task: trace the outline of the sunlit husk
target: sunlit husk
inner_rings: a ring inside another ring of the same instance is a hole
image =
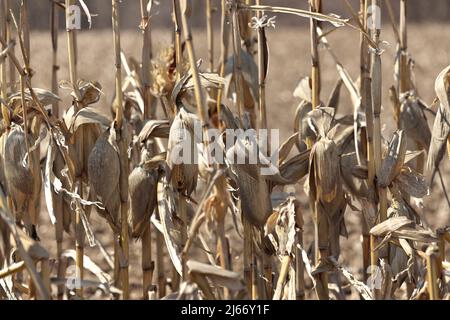
[[[118,228],[118,220],[120,205],[119,181],[120,173],[120,160],[117,151],[109,141],[111,138],[115,139],[115,135],[113,135],[108,131],[107,131],[101,135],[95,144],[89,156],[88,163],[88,170],[89,182],[93,192],[104,206],[105,210],[98,210],[99,214],[106,218],[112,227]]]
[[[145,228],[150,222],[150,217],[156,205],[157,181],[157,172],[150,170],[146,170],[141,167],[136,167],[131,173],[129,177],[130,208],[131,209],[132,225],[132,233],[133,237],[141,237]]]

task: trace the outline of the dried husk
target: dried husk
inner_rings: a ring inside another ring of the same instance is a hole
[[[329,249],[329,254],[338,258],[340,253],[339,235],[347,236],[347,231],[345,226],[344,215],[347,204],[344,196],[341,179],[340,168],[340,160],[337,147],[333,140],[323,136],[319,141],[314,144],[310,156],[310,170],[308,183],[310,199],[310,204],[316,208],[316,215],[319,220],[314,222],[318,223],[319,235],[319,248],[324,249]],[[332,122],[325,120],[316,121],[321,132],[327,134],[326,127]]]
[[[428,168],[438,168],[440,163],[444,156],[448,137],[450,133],[450,116],[449,91],[450,66],[448,66],[437,77],[435,84],[435,90],[440,102],[433,128],[431,142],[429,151],[427,164]]]
[[[117,145],[114,146],[116,138],[114,129],[112,128],[102,134],[98,139],[89,155],[88,162],[88,172],[89,182],[92,192],[104,206],[105,210],[97,210],[99,214],[105,218],[114,230],[120,228],[118,222],[120,205],[121,201],[120,196],[119,182],[120,174],[120,162]]]
[[[31,151],[27,158],[27,163],[25,166],[23,161],[27,152],[25,141],[25,133],[21,127],[15,126],[9,133],[5,143],[5,153],[4,158],[5,178],[8,190],[14,204],[16,211],[21,219],[22,213],[25,224],[29,227],[37,224],[39,211],[36,207],[36,204],[40,195],[41,185],[41,176],[39,158],[39,149]],[[28,145],[33,146],[34,142],[31,134],[28,134]]]
[[[327,138],[324,138],[315,143],[311,151],[310,162],[311,169],[313,166],[312,162],[314,162],[314,172],[313,170],[316,192],[315,198],[328,203],[334,200],[337,195],[337,190],[340,183],[340,170],[339,165],[340,161],[334,141]]]
[[[157,178],[158,178],[156,170],[147,170],[140,166],[137,166],[131,173],[129,177],[130,211],[131,209],[132,227],[132,237],[141,237],[146,227],[150,222],[150,218],[157,204],[156,198],[157,190]]]
[[[257,157],[252,153],[256,152],[259,156],[258,150],[255,150],[255,141],[241,141],[232,147],[227,153],[228,154],[236,155],[244,153],[245,155],[245,160],[244,164],[237,164],[235,160],[230,167],[235,176],[235,181],[237,185],[240,199],[241,210],[244,217],[253,225],[262,227],[265,223],[267,219],[272,212],[272,205],[270,199],[269,187],[264,176],[261,173],[261,168],[258,160],[256,164],[250,163],[250,159],[254,159]]]
[[[406,152],[406,140],[404,136],[404,131],[400,130],[395,132],[393,137],[389,143],[388,152],[382,164],[382,168],[378,177],[378,183],[380,187],[385,188],[391,184],[392,182],[400,173],[404,163]]]
[[[199,141],[194,132],[195,123],[199,124],[199,121],[194,115],[190,114],[183,109],[181,109],[175,118],[170,128],[167,155],[167,161],[168,165],[171,170],[171,181],[174,187],[177,191],[185,193],[189,196],[195,189],[197,184],[198,172],[198,166],[196,162],[198,155],[197,141]],[[179,148],[185,152],[185,146],[190,153],[190,158],[186,161],[179,161],[182,163],[177,163],[173,159],[181,160],[176,158],[182,155]],[[202,127],[198,125],[198,129]]]
[[[389,233],[391,237],[400,238],[426,243],[431,243],[437,241],[437,237],[432,231],[421,226],[417,225],[411,220],[404,216],[399,216],[390,218],[375,226],[370,230],[370,234],[371,234],[377,237],[386,237]]]
[[[181,220],[177,215],[177,195],[179,194],[174,191],[169,179],[168,174],[165,169],[162,174],[160,174],[157,185],[157,196],[158,210],[160,218],[163,235],[170,258],[175,268],[180,275],[182,275],[181,253],[183,249],[183,245],[181,242],[181,235],[183,224]]]
[[[299,134],[297,144],[297,148],[301,151],[306,148],[305,143],[308,138],[312,139],[316,138],[314,133],[308,124],[307,119],[307,115],[312,109],[312,104],[306,100],[302,100],[302,101],[297,108],[295,113],[294,128],[294,132]]]
[[[404,195],[408,195],[417,198],[422,198],[429,194],[429,189],[428,185],[424,176],[420,174],[415,172],[408,167],[403,167],[400,174],[396,178],[394,181],[395,185]]]
[[[231,290],[236,291],[241,290],[245,287],[242,282],[238,273],[218,267],[192,260],[188,260],[187,265],[190,274],[200,274],[206,276],[212,283],[215,286],[225,287]]]
[[[415,96],[411,96],[407,95],[409,96],[404,97],[400,109],[400,113],[399,124],[400,128],[404,130],[408,138],[410,138],[417,142],[423,149],[428,150],[430,145],[431,137],[431,133],[426,119],[424,113],[424,107],[419,100]]]

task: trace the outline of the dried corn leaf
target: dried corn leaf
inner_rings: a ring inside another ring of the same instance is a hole
[[[294,91],[293,96],[302,99],[303,101],[310,102],[312,101],[311,84],[311,79],[308,77],[303,77],[299,82]]]
[[[450,70],[450,66],[448,66],[437,77],[435,84],[435,90],[440,102],[440,105],[435,120],[433,128],[430,148],[428,157],[427,166],[430,168],[437,168],[444,156],[447,139],[450,133],[450,113],[449,92]]]
[[[336,83],[330,95],[326,105],[327,108],[332,108],[337,110],[337,109],[339,105],[341,90],[342,85],[343,83],[342,79],[339,79]]]
[[[56,196],[52,189],[51,181],[53,181],[52,177],[53,173],[53,165],[55,160],[56,150],[52,141],[48,146],[47,153],[47,157],[45,165],[44,180],[43,178],[44,184],[44,191],[45,201],[47,206],[47,210],[52,224],[56,223],[55,209],[53,203],[54,205],[54,197]]]
[[[247,84],[255,101],[258,101],[259,97],[258,74],[258,67],[255,62],[255,61],[251,55],[245,51],[241,49],[240,56],[240,61],[242,74],[244,82]],[[227,92],[227,96],[231,96],[230,84],[234,82],[233,80],[235,57],[233,56],[228,58],[226,63],[225,70],[226,79],[225,92]]]
[[[295,133],[289,137],[280,147],[278,152],[279,156],[279,163],[281,163],[286,159],[295,143],[298,139],[298,133]]]
[[[335,257],[331,257],[329,258],[333,264],[350,283],[356,290],[360,293],[364,300],[374,300],[372,295],[372,291],[367,285],[360,281],[356,279],[354,275],[352,274],[346,269],[339,264],[334,258]]]
[[[83,267],[97,277],[100,282],[108,287],[112,285],[113,281],[112,277],[107,273],[102,270],[96,263],[91,260],[88,256],[84,255],[83,260]],[[76,251],[71,249],[67,249],[69,250],[65,250],[62,254],[62,257],[71,258],[74,262],[76,259]]]
[[[195,273],[201,274],[205,276],[216,286],[225,287],[231,290],[236,291],[241,290],[245,287],[242,282],[238,273],[228,270],[223,269],[219,267],[203,263],[198,262],[193,260],[188,260],[186,264],[188,268],[190,274]]]
[[[426,119],[423,110],[419,104],[419,100],[414,96],[407,96],[403,98],[400,109],[400,120],[399,125],[401,129],[405,130],[407,136],[412,139],[420,145],[422,149],[428,150],[430,145],[431,137],[431,133]]]
[[[41,299],[50,299],[50,293],[47,289],[43,282],[41,277],[38,274],[34,262],[30,256],[22,243],[22,239],[27,239],[27,247],[30,248],[30,243],[32,247],[33,241],[22,232],[17,229],[13,218],[7,206],[6,198],[1,189],[0,190],[0,218],[5,222],[11,233],[13,237],[21,259],[23,260],[26,266],[32,280]],[[39,256],[48,257],[48,253],[45,254],[46,249],[42,248],[43,250],[39,249],[36,253],[39,253]]]
[[[416,224],[411,220],[404,216],[398,217],[392,217],[377,225],[370,230],[370,234],[379,237],[384,237],[390,234],[393,237],[416,241],[425,243],[429,243],[437,241],[437,236],[430,230],[428,230]]]
[[[406,195],[409,195],[416,198],[422,198],[427,195],[429,195],[429,188],[424,176],[413,171],[409,167],[404,167],[401,172],[396,178],[394,182],[397,187]]]
[[[392,138],[388,148],[388,153],[383,162],[382,167],[380,173],[378,177],[378,183],[380,187],[385,188],[389,186],[392,182],[400,173],[404,163],[406,151],[406,140],[404,137],[404,132],[401,130],[395,132],[393,138]]]
[[[169,137],[170,125],[168,120],[150,120],[145,123],[145,124],[139,133],[138,139],[139,143],[143,143],[146,140],[152,137],[167,138]]]
[[[181,253],[184,245],[181,242],[181,231],[182,223],[176,214],[176,196],[174,191],[169,183],[169,179],[167,174],[162,174],[158,180],[157,189],[157,193],[158,209],[160,217],[161,225],[167,249],[171,260],[175,268],[180,275],[182,275]]]
[[[332,108],[322,107],[315,109],[308,113],[308,124],[315,134],[323,138],[326,137],[332,126],[335,115],[336,110]]]
[[[309,127],[308,123],[308,119],[307,115],[312,109],[312,104],[304,100],[303,99],[297,108],[295,112],[294,127],[294,132],[299,134],[297,143],[297,147],[301,152],[305,141],[308,139],[306,138],[314,139],[315,135],[314,131]],[[306,146],[303,147],[306,148]]]
[[[403,227],[410,226],[414,224],[414,222],[404,216],[399,216],[401,217],[395,217],[388,219],[377,225],[373,227],[370,231],[371,234],[375,236],[383,236],[387,234],[387,233],[391,233]]]
[[[296,218],[298,211],[299,204],[296,198],[291,196],[275,210],[279,212],[275,226],[275,230],[277,237],[278,242],[276,246],[279,255],[290,255],[294,253],[294,248],[296,240]]]
[[[50,91],[43,89],[37,88],[33,88],[33,91],[41,105],[44,106],[50,105],[61,100],[59,97]],[[13,94],[11,94],[8,98],[8,104],[12,104],[13,106],[20,105],[21,105],[21,92],[17,92]],[[26,102],[27,101],[34,101],[31,94],[29,89],[27,88],[24,93]]]

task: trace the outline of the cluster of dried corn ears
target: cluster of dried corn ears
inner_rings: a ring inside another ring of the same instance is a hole
[[[67,28],[69,79],[59,84],[70,92],[73,104],[59,116],[57,52],[58,16],[64,9],[68,20],[75,0],[51,1],[53,65],[51,90],[33,88],[27,0],[21,0],[18,20],[9,0],[0,0],[0,94],[1,98],[0,155],[0,228],[2,239],[0,250],[0,298],[5,299],[43,299],[90,298],[83,288],[97,287],[105,297],[129,299],[129,242],[132,237],[142,242],[142,295],[143,299],[305,299],[313,294],[320,299],[344,299],[347,284],[364,299],[449,299],[449,265],[445,256],[445,245],[450,239],[450,229],[431,230],[422,219],[420,204],[445,154],[450,132],[450,66],[436,78],[437,109],[433,130],[428,127],[427,116],[434,113],[418,96],[407,47],[406,0],[401,0],[400,27],[396,23],[389,1],[385,1],[398,44],[394,85],[390,92],[398,129],[386,143],[381,134],[381,29],[368,24],[378,18],[369,5],[381,6],[382,0],[362,0],[359,14],[344,0],[352,20],[322,13],[325,0],[310,0],[310,11],[262,5],[260,0],[207,0],[205,4],[208,30],[208,71],[196,57],[190,25],[191,1],[173,0],[173,45],[153,57],[151,38],[152,0],[141,0],[142,57],[140,62],[121,53],[118,0],[111,0],[115,66],[115,98],[111,105],[112,120],[95,106],[103,91],[99,82],[79,80],[77,73],[76,29]],[[274,26],[274,18],[264,15],[273,12],[296,15],[311,20],[311,75],[302,79],[293,94],[301,100],[294,117],[294,132],[284,143],[261,150],[246,139],[229,148],[222,134],[227,130],[268,129],[265,83],[269,64],[268,45],[265,29]],[[364,279],[359,280],[339,263],[340,236],[346,236],[345,213],[348,207],[361,213]],[[327,34],[344,30],[361,33],[359,81],[353,80],[328,43]],[[39,240],[38,229],[41,188],[55,234],[57,255],[53,258]],[[305,248],[303,214],[296,192],[279,192],[303,181],[314,223],[314,241],[310,248]],[[321,99],[321,48],[335,60],[338,80],[326,104]],[[219,130],[216,153],[243,153],[246,161],[256,155],[257,163],[214,163],[207,151],[210,129]],[[97,239],[90,217],[93,210],[108,222],[115,255],[111,258]],[[219,5],[221,14],[220,63],[214,66],[214,31],[212,24],[214,5]],[[103,272],[85,253],[86,239],[89,246],[99,246],[114,273]],[[342,86],[350,93],[354,114],[338,116]],[[173,157],[182,143],[194,158],[180,164]],[[262,154],[269,151],[278,155],[275,174],[262,174],[271,161]],[[229,232],[231,221],[243,251],[233,250]],[[63,250],[64,233],[74,235],[74,247]],[[79,2],[90,22],[91,15],[84,1]],[[68,275],[69,262],[75,262],[75,273]],[[85,270],[93,274],[98,281],[87,280]],[[40,159],[42,145],[46,146],[45,156]],[[429,161],[425,174],[425,154]],[[192,252],[200,250],[202,257]]]

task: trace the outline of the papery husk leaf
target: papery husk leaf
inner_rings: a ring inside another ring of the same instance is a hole
[[[423,149],[428,150],[430,145],[431,137],[431,133],[426,119],[424,113],[423,109],[419,105],[419,100],[413,96],[411,97],[405,97],[402,102],[400,109],[400,128],[404,130],[407,136],[417,142]]]
[[[329,108],[337,109],[339,105],[340,99],[341,90],[343,82],[342,79],[339,79],[336,83],[332,91],[326,104],[326,107]]]
[[[33,92],[34,92],[41,105],[44,106],[50,105],[61,100],[59,97],[50,91],[43,89],[37,88],[33,88]],[[11,94],[8,98],[8,104],[10,103],[14,105],[20,104],[21,106],[21,92],[17,92],[13,94]],[[27,88],[24,93],[26,102],[27,101],[34,101],[31,94],[30,95],[30,90]]]
[[[158,210],[160,218],[162,230],[169,256],[177,272],[182,276],[181,251],[182,253],[183,245],[181,242],[181,229],[183,224],[176,214],[176,194],[172,187],[166,174],[162,174],[159,178],[157,186],[157,194]]]
[[[390,185],[395,178],[395,177],[399,175],[404,163],[405,156],[407,143],[402,130],[398,130],[400,131],[395,132],[393,138],[392,138],[388,148],[388,153],[383,161],[380,173],[378,177],[378,182],[379,186],[384,188]]]
[[[198,174],[198,153],[197,142],[201,141],[201,137],[196,136],[195,128],[201,128],[198,118],[192,114],[190,114],[183,109],[181,109],[175,118],[170,128],[169,139],[167,150],[167,161],[168,165],[171,170],[171,180],[173,185],[177,191],[184,192],[189,196],[195,189],[197,184]],[[180,159],[180,150],[190,152],[190,156],[187,160],[185,155]]]
[[[84,255],[83,260],[83,267],[97,277],[98,280],[104,285],[108,286],[112,285],[113,280],[111,276],[100,268],[96,263],[91,260],[88,256]],[[70,258],[75,261],[76,259],[76,251],[72,249],[67,249],[69,250],[65,250],[62,254],[62,257],[69,258]]]
[[[439,74],[435,82],[435,90],[440,103],[435,120],[432,132],[432,135],[427,164],[428,168],[438,168],[441,161],[445,153],[445,148],[450,131],[450,119],[449,88],[450,66],[448,66]]]
[[[107,118],[107,117],[100,109],[92,107],[85,107],[78,111],[75,116],[72,125],[68,128],[74,133],[81,125],[88,124],[98,124],[104,127],[104,128],[108,128],[111,124],[111,120]]]
[[[241,68],[243,79],[247,84],[251,91],[253,97],[256,102],[259,98],[258,73],[258,67],[255,62],[255,61],[251,55],[245,51],[241,49],[240,56]],[[235,57],[233,56],[228,58],[226,63],[225,70],[225,74],[228,79],[227,83],[225,90],[227,92],[227,96],[231,96],[230,84],[233,83],[233,78],[234,66]]]
[[[332,123],[334,119],[336,110],[332,108],[321,107],[313,110],[308,113],[308,123],[311,128],[321,137],[326,137],[332,126]]]
[[[112,128],[100,136],[94,146],[89,156],[88,165],[88,169],[89,183],[93,193],[103,205],[106,210],[98,210],[98,213],[108,221],[113,229],[118,228],[118,220],[121,200],[119,190],[119,182],[121,166],[118,152],[118,148],[115,141],[116,139],[115,130]]]
[[[315,143],[311,151],[310,160],[310,168],[312,168],[311,162],[314,162],[314,171],[311,173],[315,175],[315,185],[311,186],[317,189],[317,199],[326,202],[331,202],[337,195],[338,184],[340,184],[340,173],[339,164],[340,162],[335,143],[331,140],[324,138]]]
[[[148,120],[143,127],[139,133],[138,140],[141,143],[150,138],[158,137],[161,138],[167,138],[169,137],[170,125],[168,120]]]
[[[272,212],[272,207],[270,199],[269,188],[265,178],[261,174],[261,168],[259,162],[255,164],[250,163],[250,159],[255,159],[260,160],[259,152],[256,149],[256,156],[254,153],[254,143],[249,143],[242,141],[235,144],[227,153],[229,155],[234,155],[245,154],[245,164],[231,164],[231,171],[235,174],[241,202],[241,209],[244,217],[255,226],[263,226],[267,218]]]
[[[404,167],[401,172],[394,181],[395,185],[400,189],[403,194],[412,196],[416,198],[422,198],[429,194],[429,189],[428,185],[424,176],[413,171],[409,167]]]
[[[390,233],[394,237],[400,238],[427,243],[435,242],[437,239],[436,235],[433,232],[415,224],[413,221],[404,216],[397,217],[392,217],[377,225],[370,230],[370,234],[379,237],[383,237]]]
[[[311,102],[312,100],[311,85],[311,80],[309,77],[305,77],[301,79],[300,80],[295,89],[293,93],[293,97],[297,97],[307,102]]]
[[[294,127],[294,132],[299,134],[297,143],[297,147],[299,151],[303,151],[302,148],[306,148],[305,144],[306,138],[315,139],[315,133],[311,129],[308,124],[308,120],[307,115],[312,109],[312,104],[303,99],[302,101],[298,106],[295,112]]]
[[[5,179],[8,191],[14,203],[17,212],[24,215],[23,218],[26,225],[30,228],[30,224],[37,225],[39,211],[36,207],[40,200],[41,182],[41,175],[39,159],[39,150],[32,151],[27,155],[25,140],[25,134],[22,128],[18,126],[14,126],[9,133],[5,143],[4,165],[5,175]],[[28,134],[28,145],[33,147],[34,143],[32,134]]]
[[[292,135],[280,146],[279,151],[279,163],[282,163],[287,158],[295,143],[298,139],[298,133],[295,133]]]
[[[141,167],[136,167],[131,173],[129,177],[130,211],[131,209],[132,225],[132,237],[141,237],[146,227],[150,222],[150,218],[157,203],[157,172],[154,170],[149,171]]]
[[[216,286],[225,287],[231,290],[236,291],[241,290],[245,287],[242,282],[238,273],[228,270],[223,269],[219,267],[199,262],[192,260],[188,260],[186,264],[188,268],[190,274],[195,273],[201,274],[205,276]]]

